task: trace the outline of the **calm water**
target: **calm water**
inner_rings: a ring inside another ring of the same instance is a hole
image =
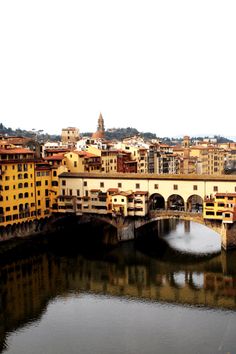
[[[103,248],[97,243],[101,230],[85,228],[68,235],[59,235],[50,239],[36,242],[19,249],[20,257],[11,256],[11,261],[2,261],[0,266],[1,286],[0,311],[0,353],[11,354],[54,354],[77,353],[101,354],[202,353],[236,353],[236,252],[226,254],[220,251],[220,240],[216,234],[201,226],[195,224],[176,222],[163,222],[154,227],[143,230],[138,236],[137,242],[130,242],[108,249]],[[92,239],[96,239],[96,248],[91,250]]]

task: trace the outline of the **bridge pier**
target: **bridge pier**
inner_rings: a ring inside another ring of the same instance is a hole
[[[228,224],[222,223],[221,234],[221,245],[223,249],[227,251],[227,250],[231,249],[236,248],[236,225],[235,223],[231,224]]]
[[[120,242],[124,241],[133,240],[135,237],[135,226],[134,222],[130,221],[129,223],[125,223],[125,225],[117,227],[117,234],[118,242]]]

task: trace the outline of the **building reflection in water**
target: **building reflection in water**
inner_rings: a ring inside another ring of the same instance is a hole
[[[82,255],[69,256],[44,253],[25,259],[18,260],[0,267],[1,290],[0,305],[0,335],[0,350],[4,349],[6,334],[25,325],[29,322],[38,320],[44,312],[49,302],[58,296],[65,296],[70,293],[90,292],[118,297],[122,296],[161,302],[167,302],[199,306],[214,307],[236,310],[236,276],[229,269],[235,269],[235,253],[227,255],[222,253],[212,258],[200,260],[194,263],[181,263],[181,260],[176,263],[160,259],[151,258],[134,249],[134,244],[127,243],[120,246],[114,250],[109,252],[107,256],[101,260],[89,259]]]

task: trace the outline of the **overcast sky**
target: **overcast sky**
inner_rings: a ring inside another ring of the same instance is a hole
[[[7,127],[27,129],[41,129],[50,133],[60,133],[63,127],[75,126],[82,132],[96,130],[99,113],[103,114],[106,129],[116,127],[134,127],[141,131],[150,131],[160,136],[190,135],[194,136],[202,134],[211,135],[218,134],[236,137],[236,0],[198,0],[82,0],[0,0],[0,121]]]

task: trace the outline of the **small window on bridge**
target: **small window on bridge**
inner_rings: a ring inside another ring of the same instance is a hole
[[[214,207],[214,203],[206,203],[206,207]]]
[[[159,187],[158,183],[157,185],[156,183],[154,186],[154,189],[158,189]]]
[[[178,190],[178,185],[174,184],[173,187],[174,190]]]
[[[193,185],[193,190],[198,190],[198,186],[197,185]]]
[[[218,207],[224,207],[226,205],[223,203],[218,203]]]
[[[210,211],[208,211],[207,210],[206,215],[214,215],[214,212]]]
[[[140,188],[140,184],[138,183],[136,183],[136,189],[139,189]]]
[[[222,212],[217,212],[216,215],[218,216],[222,216]]]
[[[214,186],[213,189],[214,192],[217,192],[218,190],[218,186]]]

